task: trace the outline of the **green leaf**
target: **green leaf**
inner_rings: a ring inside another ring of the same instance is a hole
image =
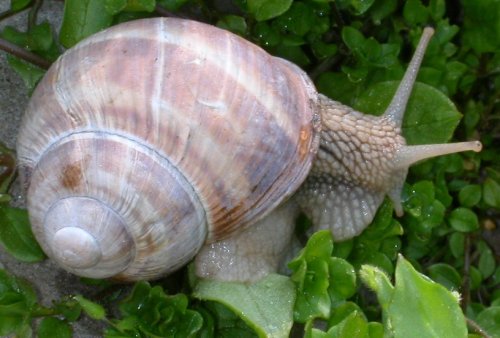
[[[445,14],[446,10],[446,5],[445,0],[431,0],[429,4],[429,13],[435,21],[439,21]]]
[[[52,29],[48,22],[44,22],[30,28],[29,32],[23,32],[19,31],[15,28],[8,26],[2,31],[0,32],[0,36],[9,41],[38,55],[47,60],[55,60],[60,53],[58,47],[55,43],[52,34]],[[20,75],[29,91],[31,92],[44,74],[45,70],[25,61],[8,54],[7,59],[10,66]]]
[[[199,312],[188,309],[188,298],[185,294],[167,295],[161,286],[158,285],[153,287],[147,282],[142,281],[135,284],[134,288],[127,298],[123,300],[119,307],[121,313],[124,318],[114,324],[123,329],[128,334],[132,336],[171,336],[173,331],[180,337],[191,337],[198,333],[202,327],[203,323],[203,319]],[[107,337],[119,337],[120,333],[109,329],[106,334]]]
[[[12,291],[19,294],[23,296],[28,307],[32,307],[36,302],[37,300],[35,292],[29,283],[17,277],[10,275],[4,270],[0,269],[0,293],[6,292],[8,291]]]
[[[281,15],[289,9],[293,1],[291,0],[248,0],[247,3],[249,13],[253,15],[257,21],[263,21],[268,20]]]
[[[367,241],[375,241],[379,243],[383,240],[391,237],[403,234],[403,231],[399,223],[395,222],[392,216],[393,214],[393,207],[391,202],[387,198],[379,208],[371,224],[361,235],[360,240]]]
[[[477,324],[484,330],[486,331],[489,337],[500,337],[500,306],[493,306],[486,309],[479,313],[476,319]]]
[[[343,40],[346,44],[349,49],[358,54],[361,54],[360,50],[361,50],[365,42],[365,39],[362,33],[357,29],[353,27],[345,27],[342,31],[342,38]]]
[[[338,49],[337,45],[329,43],[326,43],[322,41],[319,40],[312,43],[311,46],[316,57],[320,59],[322,59],[333,56],[337,53]]]
[[[356,28],[348,26],[342,29],[342,37],[345,43],[358,59],[364,64],[377,67],[387,68],[395,64],[397,60],[397,56],[399,52],[399,46],[396,44],[381,44],[372,37],[365,39],[362,33]],[[349,72],[350,74],[357,71],[354,69]],[[358,71],[364,69],[358,68]]]
[[[332,327],[328,330],[328,334],[332,337],[338,337],[361,338],[368,338],[368,324],[365,317],[363,316],[362,312],[354,311],[340,323]]]
[[[59,37],[61,43],[64,47],[69,48],[81,40],[107,27],[109,27],[112,21],[112,15],[108,13],[105,7],[105,1],[99,0],[66,0],[64,8],[63,20]]]
[[[463,1],[464,21],[463,37],[464,45],[472,47],[477,53],[492,52],[496,52],[500,47],[500,25],[498,24],[500,21],[500,2],[488,0],[476,0],[472,1]]]
[[[428,85],[421,83],[416,83],[411,96],[409,100],[403,124],[403,132],[408,144],[422,144],[441,143],[449,141],[461,117],[454,104],[440,91]],[[388,81],[375,84],[369,88],[353,103],[353,107],[363,112],[378,115],[382,114],[385,110],[393,96],[399,83],[392,81]]]
[[[316,23],[316,15],[315,15],[312,7],[305,4],[301,2],[294,2],[291,6],[286,12],[286,13],[280,16],[273,22],[273,26],[278,28],[287,35],[291,33],[297,36],[303,36],[311,30]]]
[[[455,232],[450,236],[449,240],[449,244],[451,252],[455,258],[459,258],[463,257],[464,253],[464,244],[465,238],[463,233],[457,232]]]
[[[45,317],[40,323],[38,330],[38,338],[72,338],[72,330],[70,326],[65,322],[61,320],[54,317]]]
[[[105,8],[107,12],[111,15],[115,15],[124,10],[127,5],[127,0],[105,0]]]
[[[0,241],[6,250],[17,259],[26,262],[37,262],[42,260],[46,257],[32,233],[27,212],[26,210],[17,208],[9,207],[5,205],[0,205]]]
[[[500,184],[496,181],[490,178],[486,178],[483,184],[483,199],[486,204],[492,207],[499,208],[500,208]]]
[[[357,289],[356,278],[356,273],[354,267],[349,263],[345,260],[337,257],[331,257],[329,261],[329,277],[331,281],[329,288],[330,298],[333,300],[344,300],[349,298],[354,295]]]
[[[45,73],[46,71],[32,64],[19,59],[8,55],[7,58],[9,64],[19,75],[22,79],[25,85],[29,92],[33,91],[34,89]]]
[[[395,11],[397,7],[397,0],[376,0],[373,5],[370,11],[370,14],[373,20],[376,24],[380,24],[381,20],[382,20],[387,17]]]
[[[403,15],[406,21],[412,25],[416,25],[423,24],[427,23],[429,14],[428,9],[422,4],[420,0],[407,0],[404,7],[403,11]]]
[[[458,231],[463,232],[469,232],[477,230],[479,227],[479,223],[477,215],[471,210],[467,208],[459,207],[452,211],[449,216],[448,220],[452,228]]]
[[[363,265],[359,271],[360,279],[372,290],[376,293],[379,302],[383,310],[387,310],[391,302],[393,296],[394,288],[391,284],[390,279],[384,271],[379,268],[373,266],[367,265]]]
[[[471,207],[479,203],[482,195],[481,186],[476,184],[472,184],[465,186],[460,190],[459,195],[459,200],[461,205],[467,207]]]
[[[362,263],[372,265],[380,268],[384,270],[386,273],[391,274],[393,273],[394,269],[393,265],[390,259],[384,254],[380,252],[372,251],[367,254],[364,262]]]
[[[29,40],[30,50],[37,51],[45,51],[49,50],[54,42],[52,34],[52,30],[50,24],[47,22],[45,22],[40,24],[33,27],[29,33]]]
[[[396,337],[403,337],[407,338],[416,337],[467,337],[467,330],[464,317],[460,308],[458,296],[452,293],[439,284],[437,284],[415,270],[410,263],[400,256],[396,268],[394,294],[390,305],[387,310],[387,314],[392,327],[391,330]]]
[[[219,27],[230,31],[237,34],[242,35],[246,34],[247,29],[247,25],[245,19],[243,17],[235,15],[225,15],[220,19],[218,20],[217,25]]]
[[[401,251],[402,245],[401,239],[398,237],[393,236],[393,237],[388,238],[383,241],[380,248],[380,253],[386,256],[390,261],[395,260],[396,260],[397,256],[397,254]],[[392,223],[398,224],[400,228],[401,227],[399,223],[395,221]]]
[[[445,287],[450,290],[456,290],[460,288],[462,280],[459,273],[457,272],[455,268],[448,264],[442,263],[438,263],[432,265],[428,267],[429,275],[434,281],[439,283]]]
[[[470,288],[472,290],[477,290],[481,285],[483,281],[483,278],[481,273],[476,267],[472,266],[470,268],[470,281],[471,279]]]
[[[32,0],[11,0],[11,2],[10,9],[13,11],[19,11],[23,9],[29,5]]]
[[[152,12],[155,8],[156,4],[156,0],[105,0],[105,7],[107,12],[111,15],[115,15],[123,11],[130,12]]]
[[[366,12],[371,7],[374,2],[374,0],[370,0],[366,1],[362,0],[338,0],[334,2],[336,2],[337,7],[348,10],[352,13],[357,16],[359,16]]]
[[[328,328],[339,324],[350,315],[355,312],[363,313],[359,305],[351,301],[347,301],[343,302],[340,302],[332,307],[333,309],[332,314],[328,320]]]
[[[356,15],[361,15],[370,9],[374,2],[374,0],[350,0],[350,5]]]
[[[485,247],[481,250],[481,254],[479,259],[478,268],[482,275],[485,279],[492,275],[495,270],[496,266],[495,258],[492,251],[489,247]]]
[[[289,263],[289,267],[293,269],[295,265],[300,263],[298,262],[303,259],[309,260],[320,259],[328,259],[331,255],[333,248],[333,242],[330,231],[324,230],[323,231],[319,231],[313,234],[309,239],[306,246],[299,254],[300,255]]]
[[[295,290],[293,284],[288,277],[272,274],[255,283],[248,285],[243,283],[221,282],[206,280],[201,281],[196,285],[193,295],[199,299],[219,302],[225,305],[238,315],[251,327],[255,330],[260,337],[287,337],[291,329],[293,321],[293,306],[295,299]]]
[[[369,337],[372,338],[383,338],[384,336],[384,328],[382,324],[377,322],[369,322],[368,325],[369,333]]]
[[[56,313],[60,313],[64,317],[66,321],[70,322],[75,321],[80,317],[82,309],[80,305],[76,300],[72,299],[68,300],[69,299],[62,299],[62,300],[56,303],[53,307]]]
[[[7,40],[21,47],[33,52],[36,54],[49,61],[54,61],[60,54],[59,48],[55,42],[53,37],[52,26],[47,22],[43,22],[33,26],[26,32],[18,31],[16,28],[8,26],[1,32],[1,36]]]
[[[222,303],[211,301],[205,301],[203,304],[207,311],[197,306],[197,311],[200,311],[203,317],[204,325],[199,335],[201,337],[214,337],[218,335],[225,338],[235,337],[252,338],[258,337],[254,330],[251,328],[239,317],[230,309]]]
[[[328,291],[330,286],[329,278],[330,260],[333,247],[333,241],[331,232],[327,230],[323,230],[315,233],[310,237],[305,247],[296,258],[291,261],[288,265],[293,272],[291,278],[297,286],[297,298],[294,309],[294,319],[299,322],[303,322],[316,317],[320,317],[325,319],[329,317],[331,301]]]
[[[80,295],[75,295],[74,298],[80,305],[81,306],[83,311],[90,317],[97,320],[101,320],[105,319],[106,315],[106,311],[105,310],[101,305],[91,301],[87,299]]]
[[[278,45],[281,41],[281,37],[278,31],[274,29],[266,22],[258,22],[254,27],[254,36],[256,36],[258,41],[261,46],[272,47]]]
[[[376,293],[383,310],[385,319],[384,324],[386,331],[396,337],[410,338],[415,337],[467,337],[465,319],[459,306],[459,297],[442,286],[430,280],[425,276],[417,272],[401,255],[396,266],[395,287],[391,285],[386,275],[378,269],[370,266],[362,266],[360,273],[361,279]]]
[[[36,295],[32,287],[25,281],[9,274],[4,270],[0,269],[0,336],[6,336],[14,332],[18,333],[26,330],[29,326],[29,321],[32,309],[36,303]]]

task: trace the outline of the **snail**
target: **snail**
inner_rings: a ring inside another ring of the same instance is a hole
[[[251,270],[242,276],[218,275],[216,270],[223,265],[234,266],[239,263],[227,258],[222,264],[217,257],[245,245],[247,231],[259,230],[250,243],[260,243],[280,257],[290,241],[293,218],[301,210],[310,217],[316,229],[330,228],[336,240],[344,240],[358,234],[369,224],[386,194],[393,200],[397,215],[402,213],[400,193],[409,165],[425,158],[458,151],[481,150],[478,141],[439,145],[407,146],[401,132],[403,113],[432,30],[427,28],[400,86],[385,114],[380,117],[365,115],[319,94],[305,72],[290,62],[270,55],[259,47],[230,32],[199,22],[173,18],[152,18],[123,23],[93,35],[65,52],[50,68],[32,95],[19,132],[17,147],[19,173],[27,195],[27,205],[33,232],[44,251],[67,271],[81,276],[122,280],[154,279],[172,272],[192,260],[200,250],[205,253],[196,259],[200,276],[227,279],[245,279],[263,275]],[[263,269],[273,270],[276,264],[271,262]],[[229,244],[232,238],[237,238],[237,244]],[[253,270],[263,268],[253,263]]]

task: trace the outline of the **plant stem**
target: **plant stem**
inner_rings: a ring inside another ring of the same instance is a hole
[[[30,10],[28,16],[28,31],[32,29],[36,24],[37,15],[40,8],[43,2],[43,0],[35,0],[35,1]]]
[[[51,62],[37,55],[18,46],[4,39],[0,39],[0,50],[3,50],[17,57],[33,64],[44,69],[49,69]]]

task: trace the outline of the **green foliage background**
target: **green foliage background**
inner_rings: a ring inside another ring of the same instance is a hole
[[[411,168],[403,195],[405,217],[394,219],[391,203],[384,202],[371,226],[357,238],[334,245],[329,233],[321,232],[311,237],[306,248],[290,263],[291,277],[272,275],[255,285],[229,284],[197,280],[188,268],[176,274],[174,278],[187,281],[181,285],[172,278],[152,283],[138,282],[130,293],[106,282],[94,282],[97,291],[114,288],[113,296],[99,302],[70,294],[50,308],[39,306],[33,287],[0,269],[0,335],[32,336],[32,319],[43,317],[36,329],[39,337],[71,336],[71,325],[82,313],[107,323],[106,337],[285,337],[290,335],[314,337],[500,337],[500,246],[498,233],[500,202],[499,112],[500,102],[500,0],[429,1],[417,0],[235,0],[223,6],[220,1],[165,0],[66,0],[62,26],[57,36],[51,23],[35,21],[39,0],[12,0],[9,13],[0,13],[0,18],[26,10],[31,14],[27,32],[7,27],[0,32],[0,37],[16,44],[51,62],[63,51],[87,36],[116,23],[138,18],[163,15],[181,16],[210,23],[231,31],[263,47],[270,53],[293,61],[309,73],[322,93],[364,112],[377,114],[384,110],[402,75],[424,27],[429,24],[437,29],[425,57],[403,126],[409,144],[418,144],[448,141],[454,133],[456,140],[480,139],[485,147],[480,154],[464,153],[430,160]],[[8,188],[14,177],[14,154],[7,149],[0,148],[0,164],[5,170],[0,172],[0,241],[15,258],[28,262],[45,259],[30,232],[26,211],[9,207]],[[45,71],[10,54],[9,62],[31,91]]]

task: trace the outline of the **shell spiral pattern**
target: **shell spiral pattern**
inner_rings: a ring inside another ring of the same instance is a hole
[[[54,63],[34,92],[23,121],[18,141],[19,170],[27,192],[30,218],[35,235],[46,253],[69,271],[84,276],[99,278],[113,277],[123,280],[151,279],[175,270],[190,260],[204,243],[220,239],[261,219],[297,189],[306,177],[318,146],[319,122],[316,91],[307,76],[295,65],[271,56],[258,47],[233,34],[208,25],[182,19],[158,18],[130,22],[113,27],[88,38],[69,50]]]

